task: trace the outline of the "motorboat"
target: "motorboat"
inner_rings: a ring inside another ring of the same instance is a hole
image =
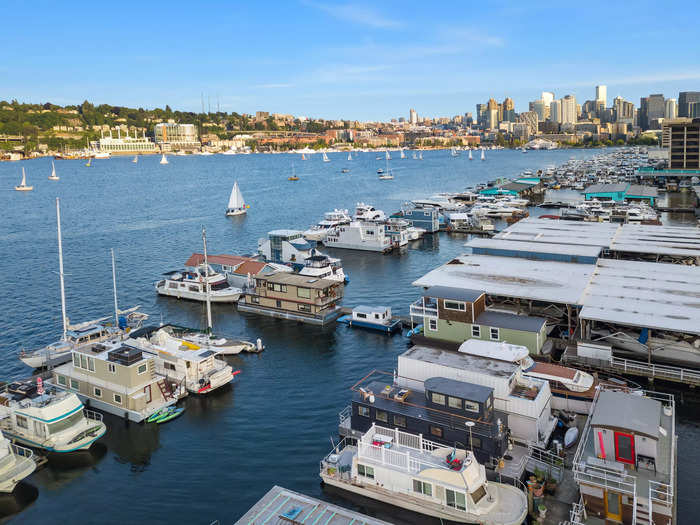
[[[358,202],[356,206],[355,213],[352,220],[359,221],[384,221],[386,217],[385,213],[381,210],[379,210],[370,205],[366,204],[362,202]]]
[[[232,216],[243,215],[247,213],[247,209],[248,207],[245,202],[242,194],[238,185],[237,181],[235,181],[230,196],[226,213],[227,216]]]
[[[348,213],[348,210],[336,209],[330,212],[326,212],[323,219],[318,223],[303,233],[304,238],[311,241],[323,242],[329,229],[340,224],[349,224],[352,219]]]
[[[162,341],[171,340],[182,350],[190,350],[197,351],[201,349],[207,349],[212,351],[217,355],[236,355],[242,352],[258,352],[259,350],[255,343],[242,340],[232,339],[217,336],[206,331],[199,330],[168,324],[160,327],[160,332],[159,336]],[[171,343],[169,342],[164,345],[168,347]]]
[[[242,289],[229,285],[226,276],[215,272],[211,267],[203,263],[187,269],[175,270],[164,273],[164,278],[155,283],[156,290],[159,295],[168,296],[202,302],[206,301],[208,292],[211,302],[226,303],[236,303],[242,294]],[[209,291],[207,292],[207,282]]]
[[[18,483],[33,473],[36,468],[36,464],[33,458],[33,452],[29,449],[12,443],[0,432],[0,492],[5,493],[11,493]]]
[[[102,415],[94,411],[85,409],[76,393],[59,388],[55,385],[44,383],[40,377],[35,381],[31,380],[17,381],[5,385],[0,391],[0,429],[6,437],[21,444],[49,452],[64,453],[87,449],[106,432],[106,427],[102,420]],[[76,381],[66,387],[76,390],[80,388],[80,383]]]
[[[30,186],[26,184],[26,175],[24,167],[22,167],[22,177],[21,181],[19,185],[13,188],[17,191],[32,191],[34,186]]]

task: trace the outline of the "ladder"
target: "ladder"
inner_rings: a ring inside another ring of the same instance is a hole
[[[174,397],[169,385],[168,385],[164,379],[162,379],[157,382],[158,386],[164,399],[168,401],[175,398]]]

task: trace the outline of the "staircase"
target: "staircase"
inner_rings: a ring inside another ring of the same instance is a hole
[[[162,379],[157,382],[158,386],[165,401],[169,401],[175,398],[172,392],[168,383],[163,379]]]
[[[649,507],[648,503],[640,500],[640,498],[635,498],[636,502],[635,503],[636,507],[635,508],[635,525],[651,525],[651,519]]]

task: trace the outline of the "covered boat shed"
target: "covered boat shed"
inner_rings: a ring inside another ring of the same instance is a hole
[[[547,244],[538,242],[487,238],[474,238],[465,245],[476,255],[488,255],[508,257],[517,257],[534,260],[543,260],[589,264],[595,264],[602,248],[597,246],[555,244]]]

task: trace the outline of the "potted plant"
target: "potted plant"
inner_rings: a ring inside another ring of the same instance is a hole
[[[552,476],[548,477],[545,483],[545,492],[550,495],[554,495],[555,491],[556,491],[557,483],[556,478],[555,480]]]

